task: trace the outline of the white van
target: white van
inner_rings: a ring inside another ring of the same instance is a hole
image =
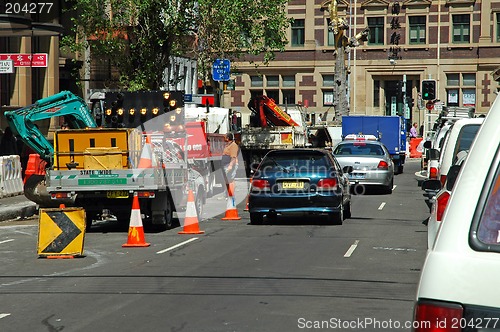
[[[496,99],[477,135],[455,183],[433,246],[428,250],[417,291],[413,326],[415,331],[490,331],[500,329],[500,289],[499,285],[500,267],[500,131],[498,127],[500,120],[500,94]]]
[[[440,154],[438,170],[438,178],[444,186],[449,168],[456,162],[458,153],[462,151],[468,151],[480,127],[484,120],[484,118],[472,118],[470,119],[465,119],[457,120],[446,133],[443,146],[441,149]]]

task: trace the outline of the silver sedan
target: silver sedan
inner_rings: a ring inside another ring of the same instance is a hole
[[[384,192],[388,194],[392,193],[394,173],[394,165],[387,149],[381,142],[368,140],[359,141],[353,140],[346,140],[337,144],[332,152],[344,170],[347,167],[348,176],[355,193],[360,193],[364,191],[362,186],[381,186]]]

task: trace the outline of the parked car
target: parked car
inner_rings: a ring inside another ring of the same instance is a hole
[[[469,149],[480,127],[484,120],[484,118],[470,118],[465,119],[455,120],[449,127],[441,140],[442,146],[437,149],[431,149],[431,154],[433,158],[429,159],[430,175],[430,179],[438,179],[441,183],[442,187],[445,183],[448,170],[452,164],[456,162],[457,156],[461,151],[465,151]],[[425,201],[431,211],[432,210],[433,198],[437,192],[430,190],[424,190],[424,196],[426,197]]]
[[[333,149],[333,153],[342,167],[352,167],[352,172],[347,173],[351,183],[355,185],[354,189],[356,193],[358,185],[369,186],[381,186],[386,194],[392,193],[394,174],[394,166],[387,148],[372,135],[347,135],[344,141],[337,144]]]
[[[273,218],[280,216],[303,214],[325,216],[328,223],[337,224],[342,224],[343,220],[351,217],[351,206],[350,183],[339,164],[330,151],[321,149],[289,149],[285,150],[273,150],[266,154],[252,177],[248,203],[251,224],[262,224],[265,216]]]
[[[438,173],[438,179],[444,184],[450,166],[457,160],[457,156],[459,152],[469,149],[478,131],[484,120],[484,118],[473,118],[469,119],[463,119],[456,121],[448,132],[446,133],[443,147],[440,153]]]
[[[417,291],[413,325],[415,331],[490,331],[500,329],[500,287],[498,287],[498,278],[500,272],[500,132],[497,127],[500,122],[500,94],[493,104],[470,149],[469,154],[463,165],[452,192],[433,246],[428,249]]]
[[[432,206],[430,215],[427,221],[428,243],[428,248],[432,247],[437,233],[441,224],[442,218],[453,188],[456,179],[463,163],[468,155],[468,151],[462,151],[458,154],[458,158],[453,166],[449,169],[447,178],[443,186],[440,180],[434,179],[425,180],[422,184],[422,189],[429,192],[432,197],[431,202]]]

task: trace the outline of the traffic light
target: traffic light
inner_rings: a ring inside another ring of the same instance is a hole
[[[407,97],[407,104],[409,109],[411,110],[414,106],[414,99],[411,97]]]
[[[432,100],[436,99],[436,80],[432,80],[428,79],[430,80],[423,80],[422,83],[422,98],[425,100]]]

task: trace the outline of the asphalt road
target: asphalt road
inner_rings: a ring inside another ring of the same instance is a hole
[[[219,214],[200,222],[200,228],[206,233],[198,235],[179,235],[179,228],[161,232],[148,232],[144,235],[151,246],[144,248],[122,248],[127,238],[127,228],[113,223],[100,226],[85,235],[84,257],[72,259],[41,259],[37,257],[38,220],[2,222],[0,226],[0,250],[2,254],[0,268],[0,331],[294,331],[314,330],[329,331],[407,331],[412,318],[413,304],[420,271],[426,252],[426,227],[421,223],[429,214],[414,174],[420,167],[420,160],[406,163],[405,173],[396,176],[393,195],[384,195],[373,192],[353,197],[352,217],[340,226],[323,225],[318,219],[300,218],[284,224],[277,222],[260,226],[250,226],[248,213],[243,211],[244,203],[239,205],[240,221],[222,221]],[[205,214],[218,203],[210,201]],[[219,197],[211,200],[225,201]]]

